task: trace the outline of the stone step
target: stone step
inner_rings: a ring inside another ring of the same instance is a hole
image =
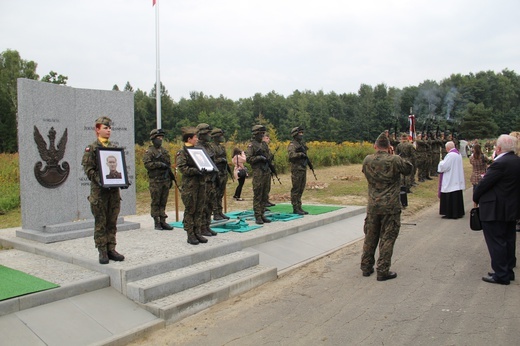
[[[126,289],[126,296],[139,303],[145,303],[165,297],[202,284],[228,275],[259,264],[259,254],[241,251],[237,251],[232,253],[217,257],[164,273],[128,283]]]
[[[43,256],[14,249],[0,251],[0,263],[5,266],[35,276],[39,278],[59,285],[59,287],[12,298],[0,301],[0,316],[20,311],[64,299],[110,286],[110,280],[108,275],[90,270],[73,264],[60,261]]]
[[[143,305],[148,311],[170,323],[177,321],[201,311],[211,306],[246,292],[267,282],[277,280],[277,269],[274,267],[269,267],[257,265],[205,283],[184,291],[170,295],[166,297],[152,301]]]

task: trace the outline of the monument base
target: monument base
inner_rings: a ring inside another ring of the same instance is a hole
[[[22,238],[35,241],[42,243],[51,243],[86,237],[93,237],[94,231],[94,219],[90,220],[86,220],[45,226],[44,230],[42,231],[27,229],[16,230],[16,236]],[[124,217],[119,217],[117,223],[117,232],[138,229],[140,228],[140,223],[124,221]]]

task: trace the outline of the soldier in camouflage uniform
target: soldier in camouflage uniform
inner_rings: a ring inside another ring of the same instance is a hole
[[[253,207],[256,224],[262,224],[271,222],[271,220],[265,217],[265,206],[268,201],[269,185],[271,177],[271,172],[268,160],[270,154],[268,146],[263,142],[263,138],[266,132],[265,126],[261,125],[254,125],[252,128],[252,139],[246,150],[247,162],[251,165],[252,169],[253,201]]]
[[[418,132],[416,139],[416,151],[417,157],[416,162],[417,160],[418,180],[419,182],[423,182],[427,179],[428,175],[429,163],[429,147],[427,142],[423,138],[422,134]]]
[[[441,132],[440,138],[441,144],[442,142],[441,149],[441,159],[444,159],[447,154],[447,152],[445,146],[448,141],[446,137],[445,136],[444,132]]]
[[[291,165],[291,179],[292,183],[291,194],[291,203],[293,207],[293,214],[304,215],[309,214],[302,209],[302,195],[305,189],[306,183],[307,167],[308,163],[307,150],[308,149],[303,140],[304,129],[301,127],[296,127],[291,130],[291,135],[294,139],[289,143],[288,150],[288,158]]]
[[[401,136],[401,142],[397,145],[395,150],[395,154],[398,155],[413,164],[415,161],[415,149],[410,142],[407,134],[403,133]],[[406,176],[401,174],[401,186],[406,186],[407,193],[411,193],[411,189],[413,183],[412,174]]]
[[[116,244],[117,220],[120,210],[121,203],[120,190],[118,187],[105,188],[101,186],[102,182],[100,176],[100,168],[97,163],[97,154],[98,148],[105,148],[116,147],[109,142],[111,131],[112,120],[107,117],[100,117],[95,122],[95,128],[97,140],[86,147],[82,160],[82,164],[84,171],[90,182],[91,191],[88,198],[95,221],[94,236],[95,245],[99,253],[99,264],[108,264],[110,259],[116,261],[124,261],[124,256],[115,250]]]
[[[390,142],[383,132],[377,139],[374,146],[376,153],[367,156],[364,160],[362,167],[362,171],[365,175],[368,182],[368,197],[367,214],[365,219],[364,230],[365,236],[360,267],[364,276],[368,277],[374,272],[375,252],[379,242],[379,257],[377,263],[377,281],[383,281],[396,278],[398,274],[390,271],[393,248],[400,229],[400,223],[401,205],[399,196],[400,190],[400,174],[409,175],[412,171],[412,163],[398,156],[390,154]]]
[[[225,139],[223,130],[216,128],[211,131],[211,136],[213,140],[213,147],[215,155],[214,157],[214,161],[219,171],[217,176],[218,182],[216,185],[216,197],[213,209],[213,220],[221,220],[228,219],[230,218],[223,213],[223,206],[222,201],[226,190],[226,186],[228,179],[228,173],[231,174],[231,171],[228,165],[226,149],[224,145]]]
[[[201,226],[201,234],[204,236],[215,236],[218,234],[211,230],[210,227],[213,211],[217,202],[217,188],[219,188],[218,171],[212,171],[204,175],[206,186],[206,191],[205,198],[203,202],[203,208]],[[210,159],[215,163],[215,149],[213,145],[210,141],[211,131],[214,129],[209,125],[205,123],[202,123],[196,126],[199,143],[198,143],[200,147],[204,148]]]
[[[434,135],[432,135],[432,141],[431,145],[432,151],[432,160],[430,170],[430,175],[435,177],[438,176],[437,169],[439,162],[440,162],[441,148],[443,144],[440,138],[438,138]]]
[[[177,152],[176,157],[177,168],[182,175],[182,184],[181,198],[185,207],[183,221],[183,225],[184,229],[187,233],[187,243],[194,245],[201,243],[207,243],[208,241],[201,233],[201,220],[203,212],[206,189],[205,172],[199,170],[197,166],[189,154],[187,148],[192,148],[197,145],[198,139],[196,134],[197,130],[193,127],[182,127],[182,136],[184,144],[183,148]]]
[[[147,169],[149,181],[149,189],[151,197],[151,216],[154,220],[154,228],[157,230],[171,230],[174,228],[166,222],[167,215],[165,211],[169,195],[169,191],[172,186],[172,180],[170,176],[171,168],[170,156],[168,151],[162,147],[162,143],[165,133],[162,129],[153,129],[150,134],[150,139],[153,143],[146,151],[143,157],[144,166]]]

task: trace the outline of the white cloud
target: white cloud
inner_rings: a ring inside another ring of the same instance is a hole
[[[188,1],[158,0],[160,4],[161,80],[174,98],[189,97],[189,91],[203,91],[206,95],[223,96],[234,99],[274,91],[287,96],[295,90],[357,92],[361,83],[373,85],[381,83],[401,88],[410,85],[416,85],[427,79],[440,80],[452,74],[494,70],[498,72],[506,68],[520,72],[520,48],[517,43],[520,32],[520,24],[516,18],[520,5],[519,1],[507,0],[498,2],[459,0],[417,1],[399,0],[372,0],[361,2],[338,0],[309,1],[283,0],[192,0]],[[52,70],[68,76],[70,86],[97,89],[111,89],[115,83],[122,87],[129,81],[135,87],[150,92],[155,82],[155,11],[150,0],[67,0],[19,0],[1,2],[0,7],[1,50],[18,49],[23,59],[37,61],[40,77]]]

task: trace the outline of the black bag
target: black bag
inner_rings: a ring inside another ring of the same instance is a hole
[[[244,167],[245,168],[240,168],[237,173],[238,178],[241,179],[247,177],[247,175],[248,173],[246,168]]]
[[[478,207],[476,208],[472,208],[470,212],[470,226],[471,230],[477,231],[482,230],[482,227],[479,215],[479,209]]]

